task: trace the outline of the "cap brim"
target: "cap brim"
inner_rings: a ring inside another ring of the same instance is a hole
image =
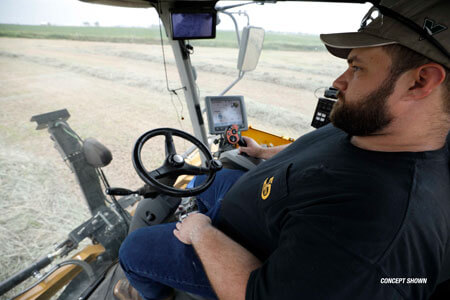
[[[361,48],[383,46],[392,44],[396,44],[397,42],[390,40],[378,37],[367,33],[359,32],[351,32],[347,33],[323,34],[319,35],[321,39],[330,53],[335,56],[346,59],[351,50],[357,48]]]

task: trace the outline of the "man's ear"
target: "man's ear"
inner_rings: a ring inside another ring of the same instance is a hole
[[[421,66],[413,70],[412,71],[413,81],[410,87],[408,92],[409,96],[416,100],[421,99],[426,97],[432,93],[445,79],[446,75],[445,69],[439,64],[435,63],[429,63]]]

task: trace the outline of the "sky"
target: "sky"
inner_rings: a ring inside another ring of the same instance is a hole
[[[85,3],[77,0],[0,0],[0,23],[38,25],[48,23],[55,25],[80,26],[85,22],[92,24],[96,22],[103,26],[147,27],[158,24],[158,18],[154,9],[141,9],[117,7]],[[296,32],[312,34],[353,31],[358,30],[360,22],[366,11],[370,8],[370,4],[344,4],[303,2],[305,3],[290,3],[280,2],[276,4],[251,5],[236,9],[245,10],[250,16],[250,23],[254,26],[259,26],[271,31],[288,32]],[[229,18],[223,15],[219,15],[222,21],[217,30],[229,30],[234,28]],[[226,5],[238,3],[235,1],[220,1],[219,5]],[[246,24],[246,18],[240,17],[240,24]]]

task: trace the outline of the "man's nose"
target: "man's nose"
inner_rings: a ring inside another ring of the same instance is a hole
[[[343,92],[347,89],[348,84],[345,76],[346,72],[344,72],[337,78],[335,80],[332,85],[333,87],[338,89],[339,90]]]

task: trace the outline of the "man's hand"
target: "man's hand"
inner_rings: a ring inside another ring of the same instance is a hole
[[[212,228],[211,219],[207,216],[203,214],[199,213],[191,213],[181,222],[176,223],[176,228],[173,232],[176,237],[183,243],[186,244],[191,245],[197,242],[203,231]]]
[[[231,239],[219,230],[212,226],[211,221],[209,217],[200,213],[192,213],[181,222],[177,223],[173,234],[183,243],[193,246],[202,263],[211,284],[219,299],[224,300],[244,300],[245,298],[247,283],[251,272],[261,266],[262,264],[255,256],[242,246]]]
[[[249,137],[246,137],[242,136],[241,138],[244,140],[247,145],[246,147],[240,146],[239,151],[240,149],[240,153],[245,153],[250,156],[253,157],[257,158],[261,158],[261,155],[264,150],[256,141]]]
[[[269,159],[284,149],[289,146],[289,144],[266,148],[261,147],[256,141],[249,137],[244,136],[241,138],[243,138],[247,145],[247,147],[242,147],[242,145],[239,149],[240,153],[245,153],[252,157],[264,159]]]

